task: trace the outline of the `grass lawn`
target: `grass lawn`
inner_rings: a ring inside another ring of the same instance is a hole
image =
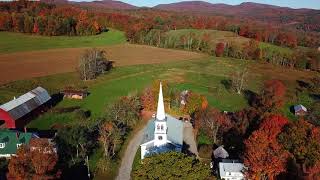
[[[66,124],[70,123],[74,121],[73,114],[71,113],[51,113],[49,112],[43,115],[42,115],[28,124],[28,128],[36,128],[42,130],[46,130],[52,127],[53,125],[58,124]]]
[[[203,130],[202,129],[199,133],[199,134],[197,138],[197,144],[200,145],[209,145],[213,144],[212,140],[207,136]]]
[[[88,47],[94,47],[110,45],[125,43],[126,41],[125,37],[123,32],[116,30],[111,29],[109,32],[105,32],[101,34],[93,36],[54,36],[50,37],[46,36],[31,35],[19,33],[5,32],[0,32],[0,53],[10,53],[24,51],[44,50],[51,49],[65,48]]]

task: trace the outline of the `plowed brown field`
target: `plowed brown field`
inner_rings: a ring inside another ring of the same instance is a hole
[[[66,49],[59,49],[40,51],[20,52],[0,55],[0,84],[3,84],[7,82],[35,77],[44,76],[55,74],[75,71],[79,56],[83,53],[86,48],[68,48]],[[107,52],[107,56],[110,60],[115,61],[115,66],[122,66],[140,64],[146,64],[163,63],[175,61],[179,61],[200,58],[206,55],[191,52],[176,50],[164,49],[147,46],[124,44],[122,45],[109,46],[102,48]]]

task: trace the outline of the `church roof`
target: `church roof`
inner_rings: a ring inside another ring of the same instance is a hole
[[[166,113],[168,131],[167,134],[167,139],[173,143],[179,145],[183,145],[183,122],[167,114]],[[155,120],[156,119],[151,119],[147,125],[147,126],[143,139],[142,143],[145,143],[150,141],[154,139]]]

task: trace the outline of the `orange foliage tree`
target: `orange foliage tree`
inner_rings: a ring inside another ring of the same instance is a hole
[[[259,112],[263,114],[267,112],[271,113],[276,111],[282,106],[284,102],[284,98],[286,91],[286,87],[281,80],[269,80],[264,83],[264,88],[261,95],[253,102],[253,106],[257,108]]]
[[[246,173],[247,178],[256,180],[261,179],[273,179],[281,173],[286,171],[286,165],[289,154],[277,141],[277,137],[283,127],[288,123],[287,119],[281,116],[272,116],[265,119],[258,130],[252,133],[252,134],[245,142],[245,147],[244,162],[248,169]]]
[[[30,156],[31,162],[35,172],[35,176],[39,177],[39,179],[44,178],[48,178],[52,177],[51,173],[54,169],[58,160],[58,157],[55,151],[55,149],[53,145],[49,143],[50,142],[46,139],[32,139],[30,143],[30,148],[31,146],[30,152]]]
[[[55,149],[52,144],[49,143],[47,139],[33,139],[28,146],[22,145],[18,150],[17,154],[10,159],[8,167],[9,171],[7,175],[8,179],[32,179],[30,178],[37,179],[52,179],[57,178],[57,173],[54,171],[57,163],[58,159]]]
[[[16,156],[14,156],[10,159],[8,167],[8,171],[7,178],[10,179],[15,179],[19,180],[30,179],[32,176],[32,166],[30,160],[30,155],[28,152],[28,148],[25,146],[21,146],[18,150]]]
[[[199,111],[196,112],[196,123],[198,120],[198,124],[199,122],[201,128],[205,131],[208,136],[212,139],[213,143],[218,143],[219,134],[220,135],[222,135],[222,133],[227,131],[231,126],[231,123],[229,118],[223,113],[216,109],[207,107],[209,108]]]
[[[219,57],[223,56],[224,51],[225,47],[225,44],[221,42],[217,44],[216,47],[215,53],[217,57]]]
[[[320,133],[319,127],[316,127],[302,119],[301,120],[288,124],[284,130],[279,136],[279,141],[293,156],[295,161],[300,164],[306,167],[310,174],[314,175],[320,172],[319,164],[320,160]]]

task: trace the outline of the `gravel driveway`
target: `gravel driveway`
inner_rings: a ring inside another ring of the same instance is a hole
[[[189,122],[184,122],[184,133],[183,140],[189,147],[188,149],[190,152],[198,157],[197,143],[196,143],[194,135],[193,130],[192,124]]]
[[[127,147],[127,148],[124,155],[122,159],[121,165],[119,169],[118,175],[116,178],[116,180],[130,180],[130,176],[134,159],[138,149],[139,148],[142,141],[144,132],[146,128],[147,127],[145,127],[137,133],[135,135],[131,140]]]

